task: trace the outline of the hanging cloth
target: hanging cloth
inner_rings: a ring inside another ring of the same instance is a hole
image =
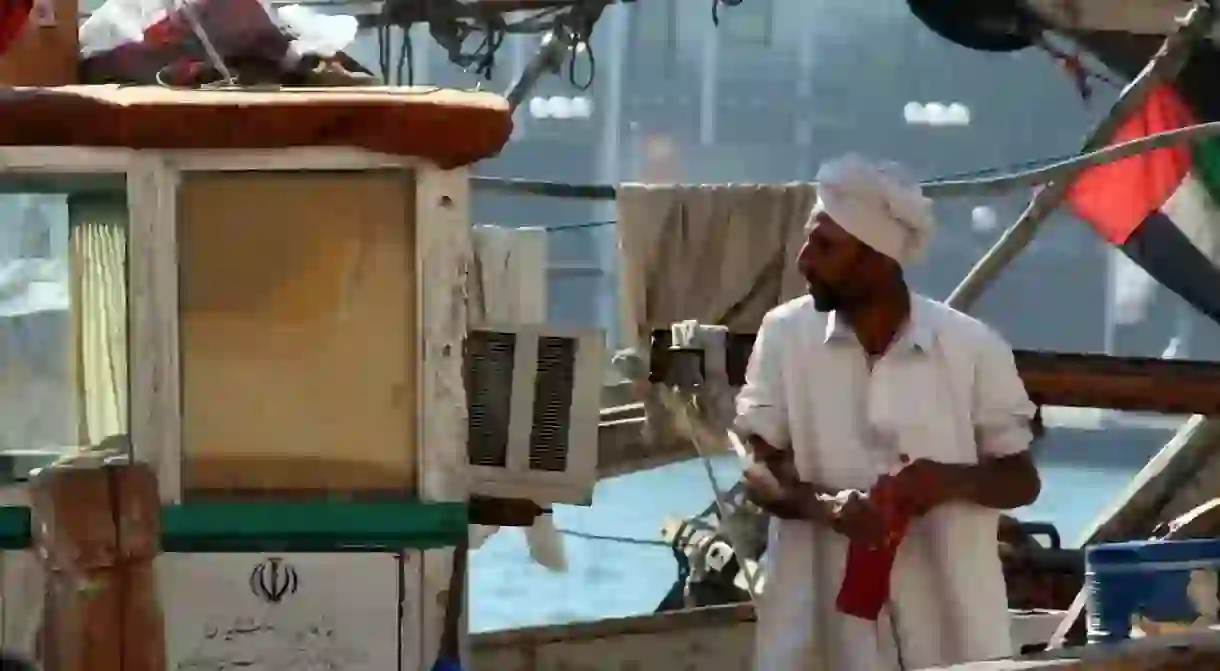
[[[791,262],[804,239],[803,229],[817,197],[812,183],[773,185],[662,186],[624,183],[617,191],[621,323],[625,345],[647,345],[649,331],[686,320],[726,326],[732,331],[756,332],[764,314],[778,303],[803,293],[805,285]]]

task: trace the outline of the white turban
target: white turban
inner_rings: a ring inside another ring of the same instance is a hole
[[[918,183],[907,176],[901,167],[893,163],[872,163],[858,155],[849,154],[822,164],[817,175],[818,197],[813,213],[826,212],[846,231],[870,247],[902,264],[918,261],[922,256],[934,228],[932,201],[924,196]]]

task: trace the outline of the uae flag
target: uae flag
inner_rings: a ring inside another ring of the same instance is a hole
[[[1086,170],[1071,187],[1066,201],[1074,212],[1160,284],[1180,296],[1200,312],[1220,324],[1220,138],[1210,138],[1198,143],[1177,145],[1148,152]],[[1173,87],[1165,86],[1152,91],[1143,107],[1127,119],[1111,141],[1115,144],[1195,124],[1198,117]]]

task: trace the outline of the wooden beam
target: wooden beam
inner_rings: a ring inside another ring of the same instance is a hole
[[[1028,351],[1015,351],[1018,370],[1032,399],[1040,405],[1105,408],[1117,410],[1185,414],[1220,415],[1220,364],[1209,362],[1181,361]]]
[[[1071,354],[1018,350],[1014,354],[1018,370],[1032,399],[1040,405],[1178,414],[1220,415],[1220,363],[1121,357],[1091,354]],[[599,477],[605,478],[677,462],[699,456],[689,441],[677,437],[661,445],[650,441],[643,431],[645,424],[643,404],[629,402],[629,383],[608,388],[603,395],[607,402],[614,400],[614,407],[603,408],[599,434]],[[741,386],[754,338],[753,334],[734,334],[729,338],[728,374],[730,385]],[[664,380],[669,368],[668,332],[658,331],[654,335],[651,357],[651,375],[654,383]]]
[[[471,667],[480,669],[503,668],[521,669],[544,668],[536,660],[543,659],[551,663],[551,668],[609,668],[656,669],[673,668],[675,659],[682,660],[682,668],[719,669],[723,671],[751,671],[754,667],[755,608],[749,604],[735,604],[570,624],[532,627],[475,634],[471,636],[473,653]],[[1017,646],[1044,641],[1048,620],[1054,621],[1056,613],[1010,611],[1012,637]],[[1129,666],[1072,666],[1070,661],[1059,661],[1060,666],[1037,661],[999,661],[964,667],[965,671],[989,671],[1034,668],[1078,668],[1132,671],[1165,667]],[[1196,637],[1183,636],[1171,639],[1160,647],[1176,644],[1191,645]],[[1105,648],[1122,646],[1094,646],[1087,657],[1106,657]],[[1216,668],[1214,664],[1184,668]]]
[[[1018,350],[1014,353],[1019,372],[1032,399],[1040,405],[1062,406],[1176,414],[1220,415],[1220,362],[1178,361],[1147,358],[1115,357],[1098,354],[1074,354]],[[755,336],[751,334],[733,334],[730,338],[727,357],[729,382],[736,386],[743,383],[745,367]],[[664,380],[668,371],[669,351],[669,335],[667,331],[654,331],[651,355],[652,381]]]

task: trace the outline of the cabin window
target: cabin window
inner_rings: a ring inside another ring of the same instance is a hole
[[[185,173],[181,187],[178,229],[180,288],[179,320],[183,401],[182,448],[185,497],[226,497],[236,495],[364,494],[407,495],[414,490],[416,420],[416,274],[413,182],[409,172],[261,172]]]
[[[0,181],[0,482],[26,479],[30,470],[82,449],[125,446],[129,427],[127,253],[128,212],[122,178],[22,178],[6,174]]]

